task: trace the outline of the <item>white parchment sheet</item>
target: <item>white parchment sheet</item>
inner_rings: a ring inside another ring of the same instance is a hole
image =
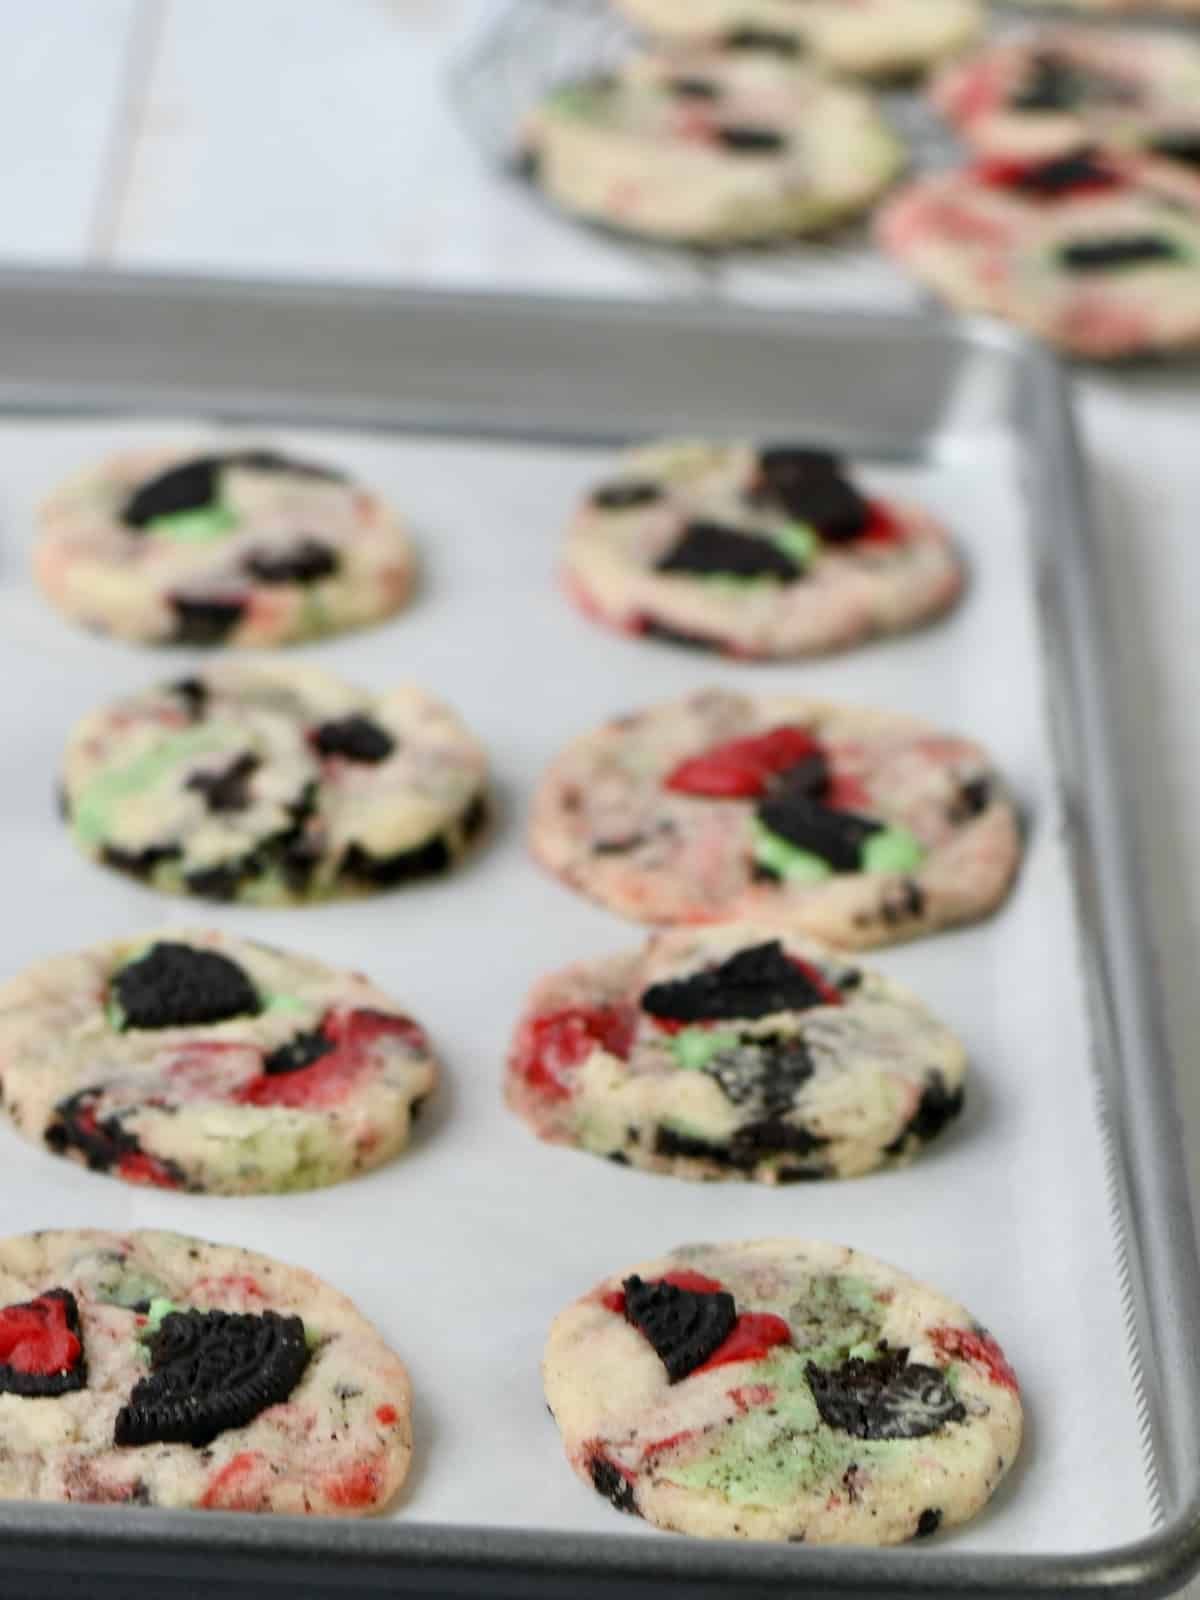
[[[68,842],[53,805],[58,756],[69,725],[97,701],[188,670],[196,653],[142,650],[83,634],[48,608],[27,574],[32,507],[51,483],[81,462],[145,437],[213,440],[214,430],[149,423],[0,422],[0,975],[57,950],[165,924],[201,920],[369,972],[431,1029],[447,1072],[409,1153],[377,1173],[332,1190],[235,1200],[134,1189],[45,1154],[0,1123],[0,1208],[5,1232],[52,1226],[166,1227],[252,1247],[309,1267],[352,1296],[411,1365],[418,1453],[396,1517],[662,1537],[616,1513],[570,1474],[542,1399],[537,1362],[554,1311],[605,1274],[682,1242],[793,1234],[838,1240],[877,1254],[959,1298],[999,1337],[1022,1379],[1029,1433],[1017,1466],[985,1514],[945,1540],[967,1550],[1053,1552],[1106,1549],[1149,1531],[1151,1518],[1090,1072],[1067,867],[1045,723],[1024,507],[1009,445],[999,437],[958,438],[930,466],[870,470],[873,486],[921,494],[954,525],[972,564],[971,594],[953,619],[920,634],[811,666],[733,664],[611,634],[581,619],[553,582],[559,529],[576,495],[607,470],[608,452],[294,431],[239,433],[334,462],[372,481],[411,516],[423,550],[423,586],[411,610],[383,626],[295,652],[374,689],[411,676],[457,706],[489,746],[500,818],[483,851],[450,878],[355,903],[311,909],[250,910],[163,897],[83,859]],[[565,740],[615,712],[717,682],[808,691],[910,711],[987,742],[1010,777],[1030,820],[1029,854],[1013,900],[990,923],[869,958],[913,986],[967,1039],[974,1063],[965,1118],[910,1169],[845,1182],[784,1188],[685,1184],[539,1144],[501,1104],[499,1079],[511,1027],[528,986],[545,967],[622,948],[642,933],[552,882],[525,854],[524,819],[539,770]]]

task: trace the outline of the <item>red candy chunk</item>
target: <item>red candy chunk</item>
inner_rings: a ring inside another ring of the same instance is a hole
[[[1055,199],[1110,190],[1121,186],[1123,181],[1119,174],[1083,152],[1074,156],[1031,161],[1008,158],[989,158],[976,163],[973,172],[980,181],[990,187],[1010,189],[1032,198]]]
[[[788,959],[804,976],[825,1004],[840,1006],[845,1003],[845,996],[825,978],[821,970],[797,957],[789,955]]]
[[[937,1350],[953,1359],[961,1359],[983,1369],[991,1382],[1014,1392],[1018,1391],[1018,1381],[1014,1372],[996,1341],[983,1330],[972,1330],[943,1326],[931,1330],[929,1338]]]
[[[771,778],[819,752],[819,744],[807,730],[793,726],[783,726],[759,735],[728,741],[679,763],[666,777],[663,786],[674,792],[712,798],[753,798],[763,794]]]
[[[70,1371],[79,1360],[82,1348],[80,1340],[67,1324],[67,1304],[60,1295],[44,1294],[28,1302],[0,1309],[0,1364],[14,1372],[27,1375],[46,1376]]]
[[[867,511],[867,519],[855,542],[865,542],[879,544],[893,543],[902,541],[905,535],[902,523],[885,505],[877,501],[869,501]]]
[[[298,1070],[273,1074],[262,1073],[240,1088],[235,1097],[239,1103],[260,1106],[284,1106],[296,1108],[333,1105],[346,1096],[356,1077],[370,1064],[372,1047],[383,1038],[401,1038],[411,1049],[422,1050],[427,1046],[426,1036],[416,1023],[404,1016],[363,1009],[327,1012],[318,1030],[335,1048]]]
[[[597,1047],[624,1059],[632,1045],[636,1023],[632,1013],[621,1007],[570,1007],[532,1019],[526,1026],[517,1053],[517,1070],[527,1083],[550,1100],[565,1100],[570,1094],[570,1075]]]
[[[697,1368],[697,1372],[706,1372],[721,1366],[737,1362],[761,1360],[773,1348],[790,1342],[791,1337],[788,1323],[773,1313],[740,1313],[733,1330],[707,1361]]]
[[[121,1155],[116,1164],[116,1172],[126,1181],[164,1188],[175,1189],[181,1187],[181,1178],[166,1163],[143,1151],[131,1151]]]

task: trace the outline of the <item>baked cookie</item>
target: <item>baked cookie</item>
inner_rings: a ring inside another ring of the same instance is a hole
[[[614,75],[573,83],[550,94],[527,120],[523,134],[525,164],[551,199],[570,212],[625,231],[673,242],[712,245],[770,240],[825,229],[866,209],[896,176],[903,162],[902,148],[866,94],[821,79],[807,67],[770,53],[703,50],[639,55]]]
[[[1022,161],[1043,160],[1069,154],[1090,142],[1200,167],[1200,47],[1175,35],[1110,31],[1080,26],[1044,29],[992,43],[965,60],[945,68],[930,87],[932,103],[981,156]]]
[[[771,1184],[860,1175],[877,1167],[907,1162],[963,1109],[966,1055],[958,1039],[903,987],[809,940],[765,924],[731,924],[713,929],[676,931],[655,936],[640,950],[571,966],[539,981],[527,1002],[508,1062],[506,1100],[539,1137],[635,1166],[693,1179],[745,1178]]]
[[[406,1477],[411,1453],[410,1386],[405,1367],[351,1302],[312,1274],[241,1248],[206,1243],[170,1232],[43,1231],[0,1240],[0,1405],[5,1444],[0,1453],[0,1498],[302,1514],[358,1515],[380,1511]]]
[[[536,858],[570,885],[629,918],[656,923],[708,923],[740,919],[776,921],[845,949],[890,943],[984,916],[1002,901],[1017,870],[1021,849],[1017,819],[1003,784],[981,747],[907,717],[787,695],[757,696],[711,689],[610,722],[570,744],[547,769],[535,798],[529,843]]]
[[[917,180],[899,193],[879,215],[877,233],[882,246],[956,309],[988,312],[1004,317],[1071,353],[1102,359],[1180,349],[1200,343],[1200,180],[1176,162],[1084,150],[1043,162],[990,162]]]
[[[1125,14],[1147,16],[1157,14],[1187,17],[1200,14],[1200,0],[1019,0],[1019,4],[1054,9],[1060,9],[1095,13],[1102,16]]]
[[[62,799],[71,837],[86,854],[165,890],[217,899],[282,904],[385,889],[450,867],[484,822],[486,765],[482,749],[455,713],[411,684],[373,697],[311,666],[232,663],[124,699],[88,715],[72,730],[65,753]]]
[[[201,454],[173,447],[124,451],[68,479],[41,507],[33,567],[41,587],[60,612],[91,628],[137,642],[200,645],[270,646],[371,623],[399,609],[410,595],[415,559],[406,526],[378,496],[330,468],[258,448]]]
[[[635,22],[663,37],[722,44],[725,48],[773,52],[788,58],[806,52],[822,66],[846,73],[871,77],[892,77],[922,71],[967,47],[982,29],[982,10],[975,0],[617,0],[618,7]]]
[[[211,930],[171,929],[156,937],[126,938],[40,962],[0,988],[0,1100],[17,1130],[51,1150],[131,1182],[210,1193],[241,1194],[309,1188],[335,1183],[388,1161],[406,1145],[413,1116],[434,1088],[438,1067],[422,1029],[366,978]]]
[[[741,656],[795,657],[852,645],[870,636],[911,628],[947,610],[963,587],[963,570],[944,527],[921,507],[868,497],[853,481],[838,460],[825,451],[795,446],[774,447],[673,441],[630,452],[578,510],[567,531],[563,573],[568,592],[584,612],[625,632],[655,636]]]
[[[542,1361],[545,1392],[573,1469],[616,1507],[668,1530],[701,1535],[833,1544],[893,1544],[962,1523],[980,1511],[1014,1461],[1022,1437],[1022,1410],[1015,1377],[996,1342],[957,1303],[863,1253],[833,1245],[783,1239],[734,1244],[689,1246],[605,1280],[558,1315],[551,1327]]]

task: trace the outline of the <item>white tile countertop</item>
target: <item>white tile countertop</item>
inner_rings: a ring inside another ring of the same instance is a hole
[[[766,257],[748,266],[701,267],[622,246],[560,220],[488,170],[453,116],[444,90],[448,64],[486,0],[42,0],[0,9],[0,261],[267,277],[316,277],[406,284],[623,295],[726,294],[783,307],[819,298],[843,305],[911,307],[919,298],[883,263],[849,262],[817,250],[801,268]],[[1125,758],[1137,775],[1135,828],[1146,872],[1168,1022],[1191,1139],[1193,1179],[1200,1179],[1200,1077],[1191,1060],[1200,1032],[1200,825],[1200,722],[1191,702],[1200,661],[1200,359],[1076,375],[1075,390],[1092,477],[1099,559],[1112,617]]]

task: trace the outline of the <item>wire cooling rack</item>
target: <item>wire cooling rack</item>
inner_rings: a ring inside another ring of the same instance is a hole
[[[551,89],[613,69],[637,42],[638,34],[615,13],[608,0],[497,0],[452,63],[448,86],[457,114],[483,159],[500,174],[527,187],[532,202],[549,207],[521,162],[521,125],[530,107]],[[740,259],[803,270],[858,267],[871,250],[867,223],[860,221],[818,240],[711,246],[652,243],[611,228],[574,218],[554,208],[566,224],[600,233],[646,260],[690,259],[699,269]],[[908,148],[911,172],[942,170],[960,158],[957,143],[932,112],[918,87],[890,88],[879,95],[883,115]]]

